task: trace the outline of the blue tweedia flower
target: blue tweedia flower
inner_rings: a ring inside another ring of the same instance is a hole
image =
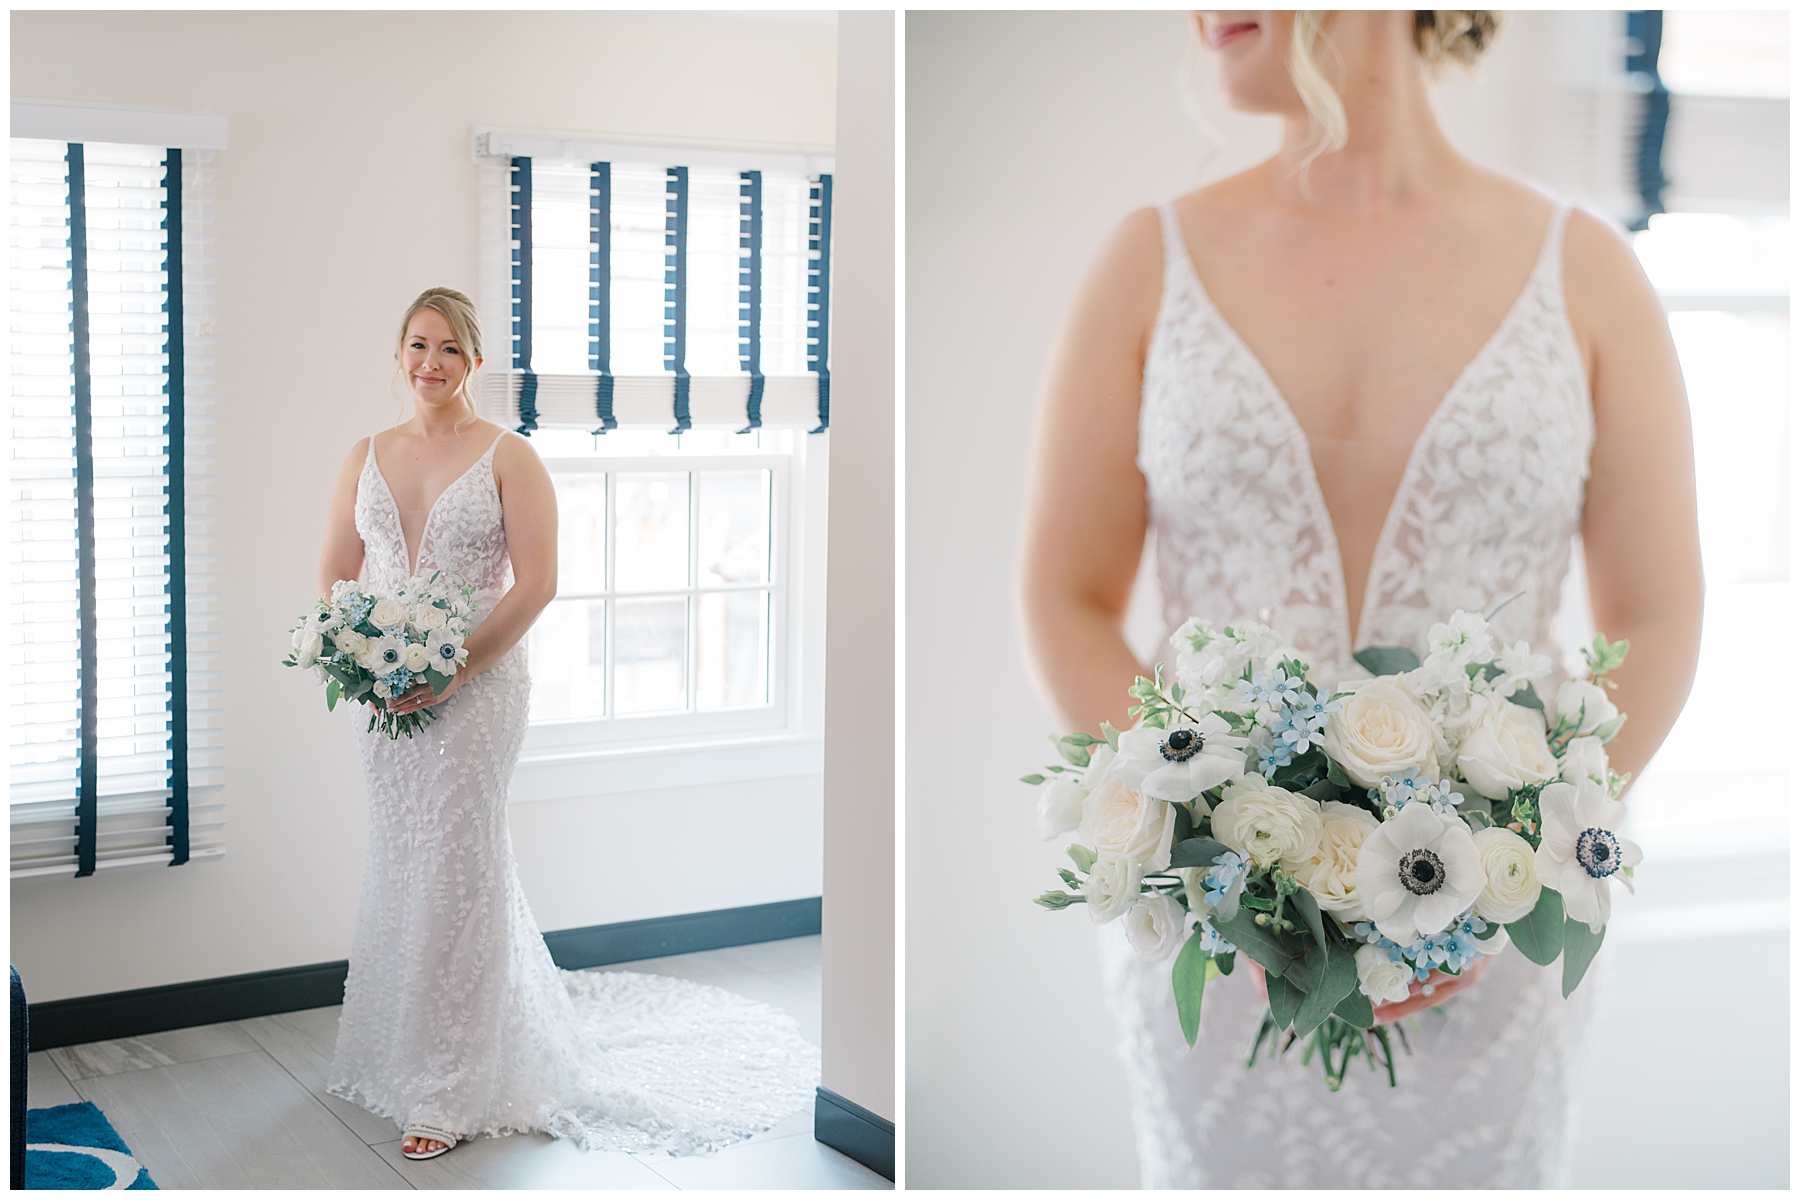
[[[1481,918],[1475,914],[1472,908],[1460,917],[1455,928],[1457,932],[1473,937],[1487,930],[1487,923]]]
[[[1341,703],[1323,698],[1315,692],[1302,692],[1296,700],[1290,702],[1290,707],[1298,714],[1304,717],[1309,728],[1322,730],[1328,721],[1329,715],[1341,710]]]
[[[373,602],[365,597],[351,604],[349,608],[350,622],[352,626],[362,623],[367,617],[373,606]]]
[[[1250,681],[1239,680],[1235,686],[1244,694],[1245,702],[1266,706],[1271,710],[1283,708],[1298,700],[1300,694],[1301,680],[1289,677],[1283,669],[1277,668],[1268,674],[1254,673]]]
[[[1208,905],[1216,906],[1244,872],[1247,864],[1243,858],[1235,852],[1228,851],[1214,858],[1214,866],[1208,870],[1202,880],[1206,890],[1204,898]]]
[[[403,668],[384,677],[380,677],[380,681],[388,686],[391,692],[397,696],[410,689],[414,680],[410,672]]]
[[[1441,937],[1444,950],[1444,964],[1452,971],[1461,972],[1481,954],[1480,943],[1471,935],[1466,934],[1460,929],[1455,929]]]
[[[1390,776],[1383,776],[1380,787],[1370,791],[1370,799],[1384,800],[1398,809],[1418,798],[1423,786],[1418,778],[1414,769],[1410,768],[1400,777]]]
[[[1353,927],[1353,932],[1355,936],[1367,943],[1382,948],[1394,948],[1396,944],[1382,934],[1373,922],[1366,920],[1355,923]]]
[[[1435,812],[1448,816],[1456,814],[1456,806],[1461,804],[1465,798],[1461,793],[1452,790],[1452,785],[1446,781],[1439,781],[1430,784],[1424,788],[1417,791],[1414,798],[1426,801]]]
[[[1202,919],[1199,926],[1202,950],[1210,954],[1219,954],[1228,953],[1236,950],[1236,946],[1225,939],[1216,931],[1208,921]]]
[[[1278,740],[1270,746],[1257,748],[1262,761],[1259,769],[1266,778],[1272,778],[1277,768],[1289,765],[1293,761],[1292,748],[1285,743]]]
[[[1270,728],[1277,740],[1287,744],[1293,752],[1304,753],[1313,745],[1323,746],[1322,725],[1315,727],[1300,709],[1283,708]]]

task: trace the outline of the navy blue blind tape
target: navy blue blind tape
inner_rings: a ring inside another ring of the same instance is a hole
[[[166,501],[168,572],[168,615],[170,688],[169,843],[172,851],[171,866],[186,864],[190,858],[188,710],[187,614],[185,564],[185,374],[182,195],[182,156],[180,148],[169,148],[165,160],[164,196],[166,349],[167,357],[166,411],[167,463]]]
[[[687,167],[669,167],[667,173],[665,238],[669,251],[665,258],[665,368],[675,374],[674,416],[677,425],[670,433],[678,434],[691,428],[689,401],[691,380],[686,365],[689,171]]]
[[[519,400],[520,425],[516,431],[528,437],[538,426],[538,413],[536,405],[537,379],[532,369],[532,306],[533,284],[532,253],[532,173],[530,157],[513,157],[512,162],[512,236],[514,243],[512,263],[513,299],[513,367],[523,375]]]
[[[745,252],[739,274],[741,367],[751,376],[746,403],[747,426],[739,433],[749,433],[762,427],[761,407],[765,384],[761,363],[761,329],[763,274],[763,181],[761,171],[740,172],[740,249]]]
[[[77,774],[76,835],[77,877],[92,875],[96,869],[98,765],[97,760],[97,630],[91,368],[88,281],[88,251],[85,206],[85,160],[83,144],[70,143],[67,150],[70,270],[78,601],[78,686],[79,742]]]
[[[593,431],[597,436],[615,428],[618,423],[613,413],[614,380],[610,367],[610,269],[610,162],[591,163],[590,214],[590,239],[595,248],[590,257],[590,369],[597,372],[595,404],[600,426]]]
[[[822,174],[810,192],[812,202],[809,214],[809,249],[818,253],[809,265],[808,282],[810,297],[808,303],[808,323],[809,331],[808,368],[817,375],[818,411],[819,424],[810,433],[823,433],[829,426],[830,404],[830,306],[832,203],[832,175]]]

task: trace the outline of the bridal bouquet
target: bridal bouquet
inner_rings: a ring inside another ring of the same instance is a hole
[[[1129,943],[1149,961],[1169,959],[1179,1019],[1189,1046],[1197,1036],[1204,986],[1247,955],[1264,973],[1269,1006],[1249,1061],[1270,1037],[1306,1040],[1306,1061],[1318,1054],[1334,1092],[1357,1053],[1395,1075],[1387,1028],[1374,1006],[1402,1001],[1470,971],[1509,942],[1544,967],[1561,957],[1564,997],[1578,985],[1602,941],[1615,879],[1629,887],[1639,848],[1618,836],[1626,778],[1610,770],[1605,749],[1625,720],[1605,694],[1628,646],[1598,637],[1585,653],[1587,676],[1562,684],[1548,709],[1532,685],[1552,664],[1523,643],[1497,648],[1483,616],[1460,611],[1429,630],[1425,661],[1402,647],[1368,647],[1354,656],[1374,677],[1322,688],[1276,632],[1257,623],[1223,627],[1191,619],[1174,634],[1175,679],[1139,678],[1133,688],[1135,729],[1052,736],[1063,761],[1023,780],[1039,786],[1039,830],[1047,840],[1076,829],[1065,885],[1035,901],[1052,910],[1084,903],[1096,925],[1122,918]]]
[[[429,708],[402,714],[390,712],[387,701],[426,681],[440,696],[468,657],[464,644],[474,612],[472,585],[453,592],[438,588],[436,573],[426,579],[415,579],[387,594],[365,592],[355,581],[337,581],[329,600],[321,599],[293,630],[293,649],[282,665],[313,669],[326,686],[327,709],[333,709],[340,698],[371,703],[370,730],[378,725],[389,737],[408,736],[437,717]]]

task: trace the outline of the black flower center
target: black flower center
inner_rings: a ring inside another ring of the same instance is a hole
[[[1406,852],[1399,860],[1399,877],[1404,887],[1413,895],[1424,896],[1433,894],[1443,886],[1445,879],[1444,869],[1440,858],[1432,851],[1422,848],[1416,848]]]
[[[1578,861],[1592,878],[1606,878],[1620,869],[1621,863],[1618,840],[1610,831],[1600,828],[1590,828],[1580,833],[1576,845],[1576,856]]]
[[[1168,734],[1161,747],[1162,757],[1171,762],[1186,762],[1203,749],[1205,736],[1198,731],[1190,729],[1178,729]]]

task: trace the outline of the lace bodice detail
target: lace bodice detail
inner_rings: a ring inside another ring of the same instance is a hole
[[[492,464],[504,431],[472,466],[443,490],[429,511],[421,535],[416,568],[410,562],[396,502],[376,460],[373,437],[359,481],[354,520],[365,547],[363,581],[368,588],[383,591],[399,586],[415,575],[442,572],[440,582],[455,587],[473,583],[478,589],[477,622],[512,582],[502,508]]]
[[[1350,630],[1342,560],[1304,434],[1268,373],[1214,305],[1197,276],[1172,207],[1160,208],[1165,252],[1164,294],[1144,368],[1138,464],[1146,480],[1167,629],[1196,614],[1218,622],[1257,619],[1282,631],[1318,668],[1355,675],[1351,654],[1368,645],[1403,645],[1422,652],[1425,631],[1458,608],[1484,612],[1522,590],[1493,622],[1501,639],[1549,646],[1572,538],[1579,524],[1594,430],[1588,386],[1562,296],[1561,249],[1568,208],[1556,208],[1530,279],[1499,327],[1453,383],[1417,439],[1376,545],[1357,631]]]
[[[1364,675],[1350,655],[1366,645],[1404,645],[1422,653],[1425,630],[1459,608],[1484,611],[1522,591],[1493,621],[1499,635],[1547,649],[1583,501],[1593,430],[1588,388],[1561,294],[1561,243],[1568,210],[1558,207],[1529,281],[1501,325],[1453,384],[1417,439],[1378,539],[1357,631],[1348,627],[1343,566],[1303,432],[1266,371],[1206,296],[1171,208],[1163,207],[1164,295],[1144,368],[1138,463],[1147,483],[1165,621],[1170,629],[1192,614],[1221,623],[1252,618],[1282,630],[1323,677]],[[1407,1022],[1412,1053],[1398,1058],[1399,1087],[1356,1066],[1337,1095],[1299,1054],[1244,1066],[1266,1006],[1243,970],[1208,985],[1197,1046],[1186,1047],[1174,1009],[1169,962],[1144,963],[1113,924],[1100,930],[1102,974],[1131,1088],[1143,1183],[1153,1187],[1343,1187],[1566,1186],[1573,1121],[1571,1090],[1598,975],[1564,1001],[1557,976],[1508,948],[1476,988]]]

